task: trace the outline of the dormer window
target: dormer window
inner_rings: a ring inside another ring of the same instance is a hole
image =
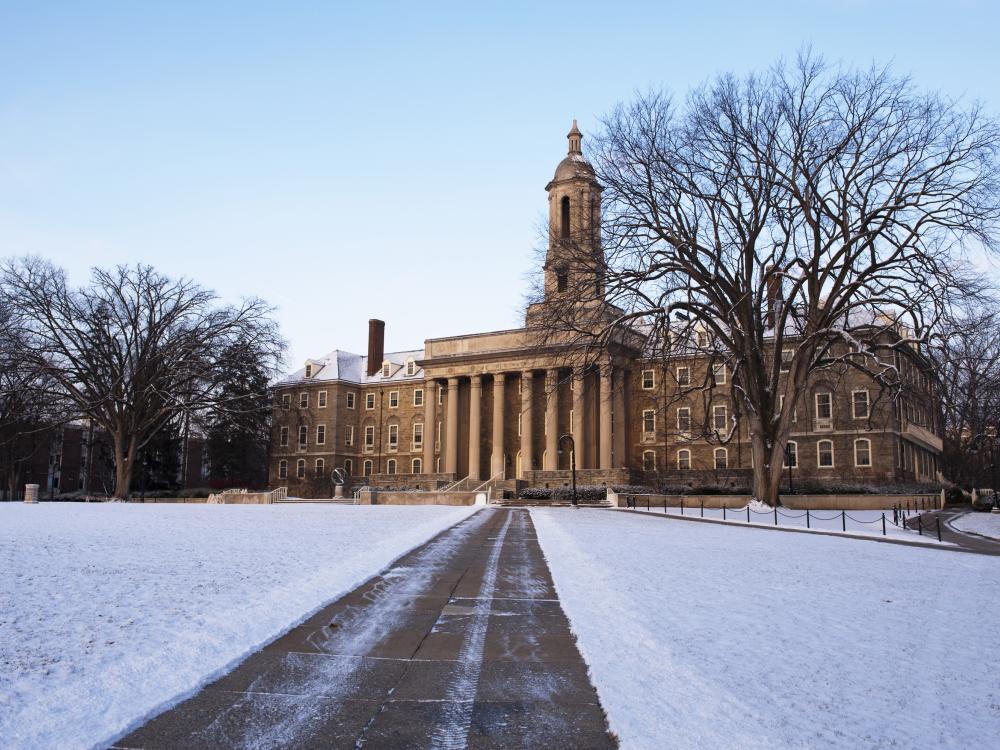
[[[311,378],[313,373],[313,365],[311,364],[307,364],[305,368],[305,377],[307,378]]]
[[[412,358],[407,361],[406,366],[406,375],[411,376],[415,374],[416,370],[416,363]]]
[[[388,378],[391,374],[391,362],[385,360],[382,365],[382,369],[381,373],[383,378]]]

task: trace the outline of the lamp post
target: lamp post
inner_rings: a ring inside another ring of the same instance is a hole
[[[571,475],[572,487],[572,504],[574,508],[578,507],[576,487],[576,473],[575,450],[575,442],[573,436],[568,433],[562,435],[558,441],[558,453],[562,456],[564,441],[568,441],[570,446]]]

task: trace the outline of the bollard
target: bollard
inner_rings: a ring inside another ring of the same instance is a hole
[[[747,522],[749,525],[750,521],[750,511],[749,502],[746,509],[747,511]]]
[[[922,516],[919,515],[917,516],[918,534],[922,536]]]
[[[940,543],[942,541],[941,534],[940,516],[936,516],[936,524],[937,538]]]
[[[778,525],[777,506],[774,506],[774,525],[776,526]]]
[[[725,522],[726,518],[726,508],[725,503],[722,508],[723,510],[723,519]]]
[[[664,495],[663,506],[663,510],[666,515],[667,512],[667,503],[666,498]]]
[[[811,528],[810,527],[810,518],[809,509],[806,509],[806,519],[807,529]]]
[[[38,504],[39,484],[25,484],[24,503],[29,504]]]
[[[684,514],[684,504],[683,497],[681,497],[680,504],[680,512],[683,517]]]
[[[647,506],[647,512],[650,508],[650,499],[648,495],[647,496],[646,504]]]
[[[883,536],[886,536],[886,517],[884,511],[882,514],[882,526]]]
[[[702,500],[700,504],[700,514],[703,519],[704,516],[704,501]]]
[[[846,532],[846,511],[842,510],[842,531]]]

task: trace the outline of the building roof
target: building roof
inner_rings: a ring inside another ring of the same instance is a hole
[[[418,363],[424,356],[424,349],[385,353],[382,360],[392,363],[391,373],[386,377],[382,376],[381,362],[374,376],[367,376],[368,356],[335,349],[323,357],[307,360],[305,364],[279,381],[278,385],[332,381],[345,381],[360,384],[374,384],[386,382],[418,381],[423,379],[423,369],[416,363],[413,375],[406,375],[406,363],[411,360]],[[311,377],[306,377],[306,365],[314,365]]]

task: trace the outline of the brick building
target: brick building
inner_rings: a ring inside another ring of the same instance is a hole
[[[694,485],[746,483],[751,461],[748,428],[737,419],[726,441],[718,438],[733,421],[735,405],[728,392],[729,373],[695,345],[682,355],[652,358],[641,329],[619,339],[595,366],[574,368],[572,346],[538,334],[547,306],[565,304],[568,290],[577,288],[588,266],[565,259],[564,245],[553,239],[545,266],[544,301],[529,307],[524,328],[426,340],[423,349],[384,353],[384,322],[372,319],[366,356],[337,350],[308,362],[277,384],[269,477],[271,485],[287,485],[291,494],[329,496],[333,468],[342,468],[354,483],[432,488],[464,479],[469,487],[491,481],[509,486],[516,480],[533,486],[561,486],[569,480],[570,444],[562,435],[572,435],[579,481],[586,484],[687,482]],[[798,404],[787,456],[797,478],[877,483],[935,480],[942,445],[931,381],[917,353],[906,351],[896,363],[906,382],[905,396],[893,401],[879,397],[880,388],[856,370],[826,370],[813,378]],[[591,239],[573,244],[576,252],[597,252],[601,189],[581,151],[581,135],[575,124],[569,134],[569,150],[547,188],[552,231]],[[710,378],[714,386],[708,390],[696,387]]]

